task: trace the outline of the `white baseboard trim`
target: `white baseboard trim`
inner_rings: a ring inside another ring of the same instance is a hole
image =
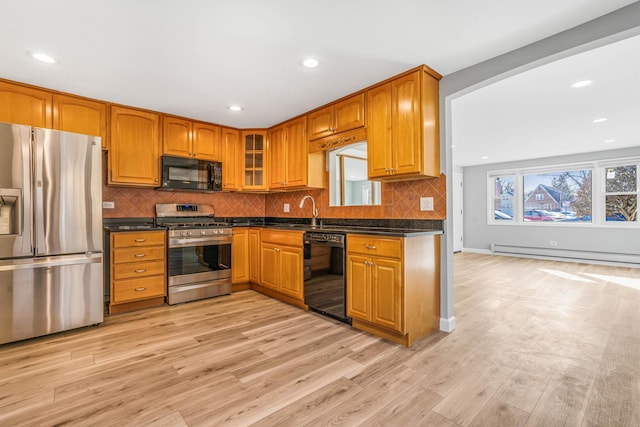
[[[484,249],[470,248],[463,248],[462,252],[470,253],[487,254],[487,255],[491,254],[495,254],[493,251]]]
[[[456,325],[456,320],[455,316],[453,316],[449,318],[441,318],[440,321],[440,331],[447,332],[447,333],[451,332],[455,329]]]

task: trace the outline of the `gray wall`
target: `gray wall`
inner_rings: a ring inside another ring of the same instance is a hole
[[[464,168],[464,224],[463,232],[465,249],[489,250],[492,243],[508,245],[563,250],[594,252],[584,255],[584,259],[593,259],[606,260],[605,253],[640,255],[640,229],[619,228],[600,226],[567,226],[561,227],[556,224],[547,226],[537,225],[496,225],[487,223],[487,172],[492,171],[542,166],[548,166],[587,161],[613,159],[625,157],[640,156],[640,146],[632,148],[550,158],[476,166]],[[557,246],[551,247],[549,243],[552,240],[558,242]],[[596,189],[599,184],[594,182]]]
[[[640,34],[640,1],[576,27],[519,49],[443,77],[440,83],[440,106],[441,166],[446,174],[448,192],[447,199],[447,219],[444,223],[445,231],[441,252],[442,265],[441,274],[441,331],[452,331],[455,327],[453,284],[453,221],[449,220],[453,214],[453,198],[451,194],[453,170],[451,147],[452,141],[451,125],[452,121],[450,103],[455,98],[504,78],[546,63],[635,35]]]

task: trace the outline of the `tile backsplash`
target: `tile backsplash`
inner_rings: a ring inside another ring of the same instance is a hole
[[[422,179],[389,183],[382,183],[382,204],[375,206],[347,206],[333,207],[329,206],[329,189],[313,190],[305,190],[293,192],[270,194],[266,196],[265,211],[265,217],[281,217],[302,218],[311,217],[311,205],[308,200],[302,208],[298,208],[301,198],[306,195],[313,196],[317,204],[320,218],[346,218],[427,219],[436,219],[440,220],[446,218],[446,178],[444,174],[434,179]],[[434,211],[420,211],[420,197],[434,197]],[[285,213],[283,209],[285,203],[289,204],[291,212]]]

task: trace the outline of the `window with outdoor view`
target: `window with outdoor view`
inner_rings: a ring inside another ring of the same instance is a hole
[[[523,220],[547,222],[558,221],[575,221],[592,222],[592,171],[588,169],[581,170],[571,170],[555,172],[548,172],[523,175]]]
[[[612,167],[605,168],[605,219],[607,222],[612,221],[637,221],[638,187],[638,177],[637,170],[638,168],[636,164]]]
[[[514,185],[515,181],[513,175],[505,175],[507,176],[493,177],[493,195],[494,217],[495,220],[513,220],[514,214],[514,203],[515,187]]]

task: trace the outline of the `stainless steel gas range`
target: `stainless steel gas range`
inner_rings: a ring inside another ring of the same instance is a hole
[[[231,225],[214,220],[214,208],[209,205],[187,204],[157,204],[156,209],[156,225],[168,228],[168,304],[172,305],[231,293],[231,252],[232,230]]]

